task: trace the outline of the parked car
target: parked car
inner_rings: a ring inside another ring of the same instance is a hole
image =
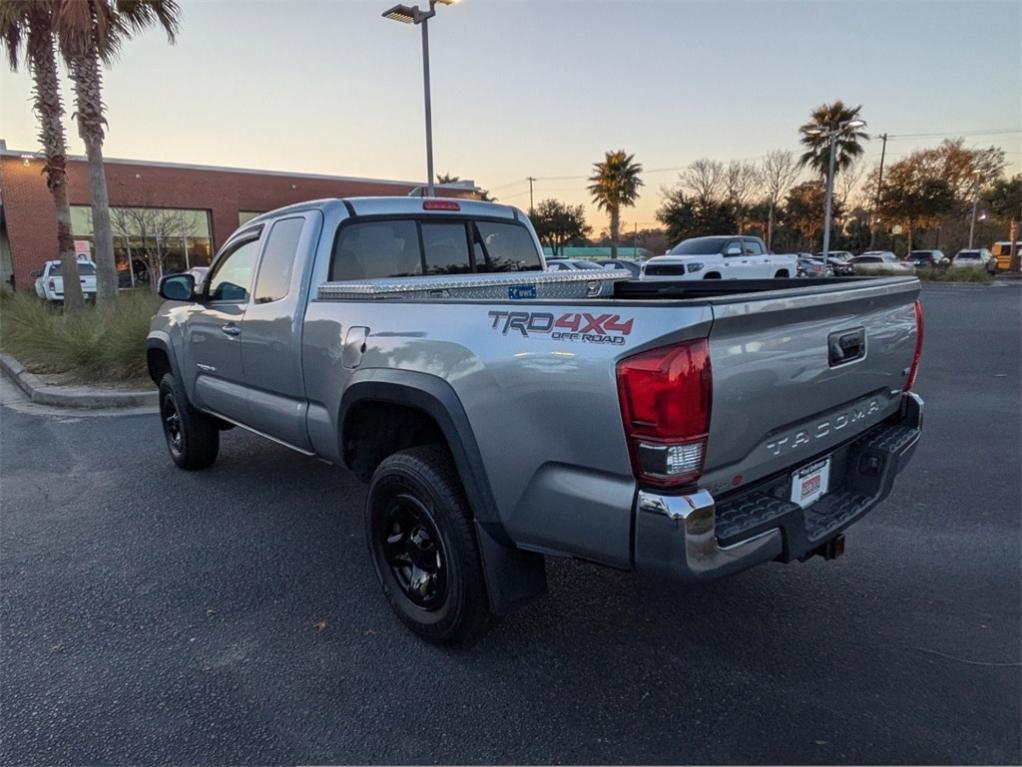
[[[682,241],[665,255],[651,258],[642,265],[641,279],[664,280],[737,279],[758,279],[795,277],[798,270],[798,261],[795,255],[770,255],[759,237],[729,235],[693,238]]]
[[[564,271],[587,270],[602,270],[604,267],[597,263],[582,259],[576,259],[559,258],[555,259],[546,259],[546,271]]]
[[[985,248],[979,249],[965,249],[958,251],[950,265],[951,269],[980,268],[984,268],[990,275],[995,274],[998,270],[998,265],[997,260],[989,250]]]
[[[917,268],[944,268],[948,266],[950,261],[941,250],[934,249],[932,250],[915,250],[911,251],[906,260],[911,263]]]
[[[913,265],[900,260],[892,251],[868,251],[853,258],[849,262],[857,273],[868,274],[914,274],[915,270]]]
[[[660,283],[624,279],[606,270],[554,275],[544,271],[540,244],[527,218],[517,209],[492,203],[392,197],[319,200],[259,215],[234,233],[216,256],[201,291],[192,273],[169,275],[159,285],[166,302],[151,320],[145,351],[149,374],[159,387],[159,416],[170,458],[182,469],[201,470],[217,459],[220,429],[235,424],[304,454],[347,467],[369,485],[364,513],[369,557],[390,607],[411,630],[433,642],[470,639],[491,624],[491,613],[503,614],[545,592],[545,556],[576,558],[672,581],[702,581],[739,572],[759,563],[837,557],[843,550],[842,531],[886,498],[921,434],[923,400],[912,392],[923,343],[918,281],[912,278],[850,279],[790,287],[779,302],[772,281]],[[195,508],[215,513],[229,472],[205,478]]]
[[[636,261],[625,259],[598,259],[594,262],[608,269],[624,269],[632,273],[633,277],[639,278],[641,271],[641,265]]]
[[[64,298],[63,279],[61,275],[61,260],[56,260],[46,261],[41,271],[36,274],[35,285],[35,291],[38,297],[44,301],[55,303],[62,303]],[[96,294],[96,264],[86,257],[79,256],[76,262],[77,271],[85,300],[95,300]]]
[[[849,251],[838,251],[832,250],[828,252],[830,259],[835,259],[844,263],[854,257],[854,254]],[[816,257],[821,258],[824,256],[822,251],[815,254]]]
[[[798,254],[798,276],[804,277],[815,278],[833,276],[834,272],[822,259],[806,254]]]
[[[827,259],[827,263],[831,270],[835,276],[851,276],[855,274],[854,268],[851,264],[849,260],[855,256],[849,255],[849,259],[845,260],[833,257]]]

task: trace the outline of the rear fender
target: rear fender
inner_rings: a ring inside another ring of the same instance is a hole
[[[468,418],[455,391],[448,382],[436,376],[414,371],[367,369],[356,373],[343,395],[338,416],[339,455],[345,455],[343,429],[347,415],[356,405],[376,402],[400,405],[420,411],[434,420],[442,433],[452,456],[473,514],[491,608],[498,615],[509,612],[543,593],[546,588],[544,557],[518,549],[505,531],[498,514],[480,452]]]

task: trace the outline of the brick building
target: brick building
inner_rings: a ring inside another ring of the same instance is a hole
[[[419,187],[416,182],[291,173],[129,160],[107,159],[105,164],[120,286],[129,287],[146,278],[146,257],[158,249],[168,272],[207,265],[212,255],[239,225],[256,214],[292,203],[319,198],[369,195],[406,196]],[[41,153],[9,150],[0,139],[0,279],[9,284],[12,272],[17,289],[31,289],[34,273],[46,260],[58,258],[53,203],[42,174],[43,160]],[[93,253],[87,164],[84,157],[71,156],[67,164],[73,231],[79,253]]]

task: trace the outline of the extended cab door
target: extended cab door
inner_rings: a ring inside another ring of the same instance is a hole
[[[244,424],[247,398],[243,372],[240,339],[245,312],[249,304],[251,286],[259,250],[261,228],[256,228],[240,235],[229,243],[214,264],[207,279],[203,304],[187,319],[186,348],[190,354],[188,375],[194,376],[194,402],[200,407]]]
[[[244,317],[241,350],[249,407],[244,424],[302,451],[312,450],[306,424],[307,402],[302,368],[301,345],[305,303],[308,299],[307,271],[308,259],[318,241],[322,218],[319,212],[301,212],[275,220],[270,224],[255,280],[252,301]]]

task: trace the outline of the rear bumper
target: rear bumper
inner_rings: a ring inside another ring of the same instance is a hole
[[[640,490],[636,499],[634,555],[636,570],[682,581],[707,580],[738,572],[765,561],[805,559],[888,496],[896,476],[909,463],[921,433],[924,401],[916,394],[906,393],[898,416],[881,424],[826,454],[831,457],[831,491],[805,510],[789,501],[790,471],[779,474],[715,499],[706,489],[680,495],[669,495]]]

